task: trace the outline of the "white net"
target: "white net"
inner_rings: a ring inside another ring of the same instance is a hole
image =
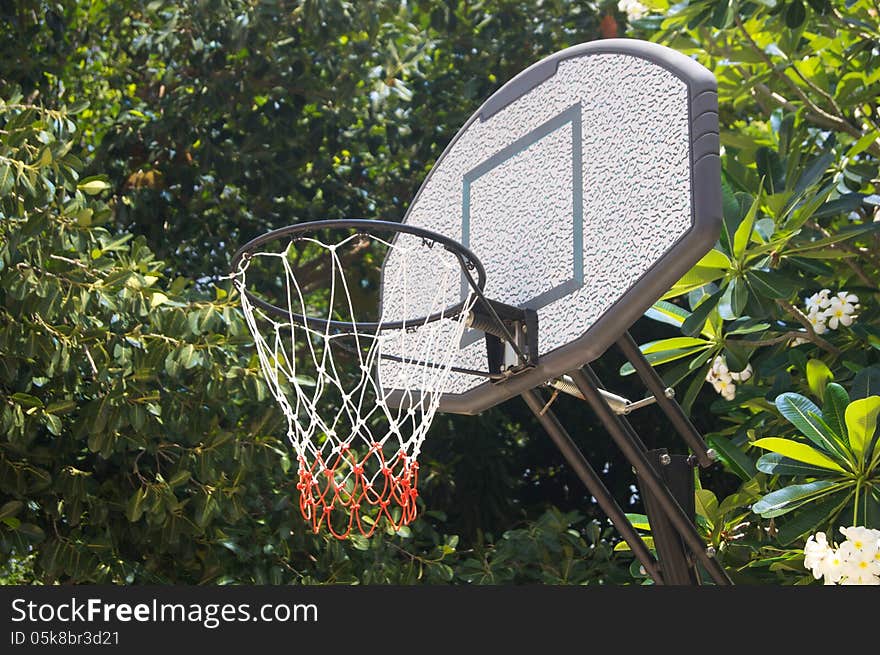
[[[368,537],[383,524],[394,531],[417,516],[418,455],[434,416],[465,327],[465,319],[476,298],[467,297],[462,308],[446,316],[450,296],[460,298],[461,264],[452,252],[420,237],[400,233],[394,243],[371,234],[350,233],[332,244],[312,237],[291,237],[282,251],[256,251],[243,258],[233,277],[266,383],[286,418],[289,438],[297,455],[299,503],[302,514],[317,533],[323,526],[338,538],[345,538],[354,530]],[[404,284],[395,284],[394,298],[385,297],[377,312],[379,265],[383,255],[397,258],[395,271],[404,271]],[[284,312],[271,311],[249,298],[244,289],[254,289],[255,277],[262,289],[268,279],[275,290],[271,300],[261,297]],[[431,267],[435,272],[432,286],[406,284],[407,267]],[[429,316],[442,315],[427,328]],[[393,330],[385,327],[392,322],[400,323]],[[354,325],[369,320],[373,326]]]

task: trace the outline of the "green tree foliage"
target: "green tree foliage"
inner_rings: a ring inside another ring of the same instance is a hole
[[[545,510],[547,497],[519,509],[514,491],[524,486],[507,460],[528,445],[522,428],[499,413],[473,420],[471,434],[459,432],[452,417],[437,422],[454,447],[437,446],[421,489],[436,510],[399,534],[342,543],[309,533],[299,516],[284,424],[260,377],[252,348],[225,275],[232,245],[265,229],[300,220],[347,215],[398,216],[441,148],[481,99],[523,66],[562,45],[592,38],[597,23],[594,12],[549,2],[537,13],[526,3],[450,8],[444,3],[221,3],[24,3],[8,9],[0,83],[7,98],[0,110],[0,226],[3,437],[0,447],[0,550],[12,579],[84,582],[527,582],[584,582],[621,577],[610,555],[609,534],[582,515]],[[535,34],[519,29],[531,20]]]
[[[478,417],[438,417],[423,454],[422,496],[430,510],[400,533],[340,543],[308,532],[299,517],[284,424],[264,386],[226,275],[231,251],[257,232],[299,221],[350,216],[398,219],[438,154],[481,101],[517,72],[553,50],[617,32],[617,6],[568,2],[317,1],[91,2],[25,0],[0,6],[0,357],[0,557],[11,580],[211,583],[618,582],[627,577],[589,500],[523,409],[512,403]],[[873,472],[867,414],[854,440],[843,394],[855,404],[878,393],[876,190],[878,146],[876,51],[879,17],[870,2],[648,1],[646,15],[631,23],[629,35],[656,40],[696,57],[718,76],[724,171],[724,231],[715,249],[654,308],[634,332],[723,458],[726,472],[711,474],[696,496],[700,527],[739,580],[788,582],[806,579],[798,550],[807,531],[838,526],[841,516],[874,521],[865,477],[844,489],[861,490],[823,514],[809,501],[773,517],[763,507],[785,490],[826,480],[847,485],[829,469],[796,471],[791,454],[837,456],[779,408],[778,398],[800,397],[849,449],[839,457]],[[632,480],[581,403],[565,398],[554,406],[597,464],[608,463],[608,482],[623,500]],[[804,300],[824,288],[858,294],[860,306],[854,324],[822,333],[808,318]],[[732,400],[718,399],[704,378],[718,355],[735,371],[753,366]],[[635,417],[649,444],[671,445],[658,422]],[[623,393],[642,393],[626,376],[611,385]]]
[[[877,257],[878,158],[880,150],[876,100],[879,90],[875,44],[880,33],[876,4],[868,2],[792,2],[742,3],[696,0],[675,4],[651,0],[648,15],[633,21],[632,30],[694,56],[718,76],[723,170],[724,225],[718,245],[654,307],[648,316],[678,327],[678,334],[643,345],[670,382],[686,386],[685,405],[698,411],[709,394],[706,376],[718,356],[735,372],[751,366],[752,377],[737,383],[735,398],[716,400],[709,410],[722,420],[708,437],[744,487],[721,503],[748,525],[727,532],[719,545],[746,576],[803,574],[798,538],[819,529],[834,531],[841,525],[879,526],[880,517],[871,445],[876,415],[863,416],[876,400],[877,298],[880,262]],[[858,295],[858,316],[850,326],[809,311],[821,289]],[[861,416],[855,434],[844,413]]]

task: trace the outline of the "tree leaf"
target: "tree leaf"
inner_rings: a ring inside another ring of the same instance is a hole
[[[853,400],[865,398],[874,395],[880,395],[880,366],[874,365],[865,368],[855,374],[851,387],[851,397]]]
[[[836,462],[826,455],[809,445],[783,438],[775,437],[766,437],[753,442],[753,446],[776,452],[789,458],[825,469],[837,471],[843,473],[844,469]]]
[[[757,460],[756,467],[758,471],[771,475],[810,476],[826,476],[828,470],[789,458],[775,452],[770,452],[763,455]]]
[[[697,306],[692,313],[681,325],[681,333],[692,337],[705,332],[707,319],[711,311],[716,307],[724,292],[723,290],[719,290],[714,293],[704,298]]]
[[[839,486],[836,482],[821,480],[803,484],[791,485],[765,495],[756,503],[752,507],[752,511],[766,518],[774,518],[793,510],[809,501],[829,493],[831,489]]]
[[[106,176],[94,176],[83,179],[77,186],[78,189],[89,195],[95,195],[110,188],[110,184],[106,180]]]
[[[717,452],[722,463],[729,467],[733,473],[745,481],[750,479],[755,475],[756,471],[755,466],[750,457],[740,448],[735,445],[728,438],[718,435],[711,435],[706,438],[709,445]]]
[[[845,504],[848,498],[847,490],[841,490],[813,502],[796,513],[789,519],[779,525],[776,538],[784,547],[805,534],[814,532],[830,520]]]
[[[776,272],[772,271],[750,270],[746,272],[746,277],[753,292],[758,295],[773,299],[789,299],[799,290],[801,285],[797,282],[786,277]]]
[[[776,399],[775,404],[780,413],[808,439],[828,454],[835,454],[846,459],[847,453],[840,443],[821,422],[822,414],[818,407],[808,399],[798,394],[789,392],[779,395]]]
[[[845,423],[847,427],[850,447],[860,462],[870,458],[869,448],[876,430],[877,419],[880,412],[880,396],[870,396],[866,398],[854,400],[845,410]]]
[[[822,400],[828,382],[833,381],[834,377],[831,371],[823,361],[816,359],[811,359],[807,361],[806,370],[806,375],[809,387],[815,397]]]
[[[829,383],[825,389],[823,408],[823,416],[830,429],[836,433],[843,441],[848,443],[848,434],[845,419],[845,415],[846,409],[850,402],[850,399],[846,391],[841,385],[834,383]]]
[[[696,347],[706,348],[712,345],[706,340],[690,337],[674,337],[672,338],[664,339],[643,344],[640,348],[644,354],[648,354],[668,350],[680,349]]]

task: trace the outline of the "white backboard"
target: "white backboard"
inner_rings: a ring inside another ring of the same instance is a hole
[[[487,298],[538,311],[540,360],[537,368],[499,384],[474,375],[453,374],[444,381],[441,411],[475,413],[595,359],[715,243],[721,222],[720,174],[716,83],[712,74],[694,61],[670,49],[648,42],[614,39],[578,45],[544,59],[514,78],[480,107],[440,156],[412,203],[403,221],[444,234],[469,247],[485,266]],[[383,268],[382,308],[384,321],[419,314],[411,290],[445,294],[451,306],[467,291],[464,282],[438,284],[436,270],[391,254]],[[454,363],[466,369],[488,370],[483,334],[470,329],[463,338]],[[379,379],[384,387],[394,388],[404,364],[382,360]],[[441,321],[425,329],[447,330]],[[408,288],[406,308],[400,301]]]

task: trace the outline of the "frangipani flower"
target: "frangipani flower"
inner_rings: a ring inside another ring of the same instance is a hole
[[[824,532],[819,532],[808,538],[804,550],[804,566],[811,571],[816,579],[824,578],[824,584],[859,585],[880,585],[880,531],[863,527],[853,526],[840,528],[841,533],[848,538],[837,548],[830,544]]]

